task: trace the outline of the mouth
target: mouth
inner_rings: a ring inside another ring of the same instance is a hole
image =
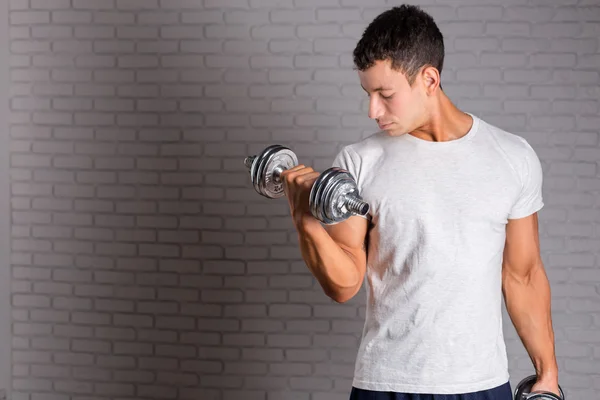
[[[383,130],[387,129],[394,123],[390,123],[386,124],[378,124],[379,128]]]

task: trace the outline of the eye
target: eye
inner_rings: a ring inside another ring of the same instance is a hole
[[[393,96],[393,94],[392,94],[388,96],[381,95],[381,97],[387,100],[387,99],[391,99]]]

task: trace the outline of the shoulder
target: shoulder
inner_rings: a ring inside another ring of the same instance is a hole
[[[539,159],[535,150],[526,138],[518,134],[507,131],[496,126],[481,120],[480,124],[480,128],[487,137],[491,140],[491,144],[512,167],[519,171],[523,171],[526,167],[532,163],[539,163]]]
[[[345,152],[358,162],[368,159],[381,156],[385,147],[385,143],[387,136],[384,132],[378,131],[354,143],[343,146],[340,152]]]
[[[531,147],[526,138],[518,134],[504,130],[481,119],[480,125],[480,129],[484,131],[495,143],[511,153],[528,151]]]

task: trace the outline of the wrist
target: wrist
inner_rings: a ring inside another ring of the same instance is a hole
[[[317,226],[321,227],[321,222],[315,218],[311,215],[304,214],[299,216],[293,216],[294,224],[298,232],[302,232],[309,231]]]
[[[554,383],[558,382],[558,371],[555,367],[551,369],[546,369],[539,371],[536,373],[537,377],[537,382]]]

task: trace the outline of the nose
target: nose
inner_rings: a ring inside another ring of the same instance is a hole
[[[383,114],[383,108],[378,100],[376,96],[371,96],[369,102],[369,110],[368,115],[370,119],[373,119],[378,120]]]

